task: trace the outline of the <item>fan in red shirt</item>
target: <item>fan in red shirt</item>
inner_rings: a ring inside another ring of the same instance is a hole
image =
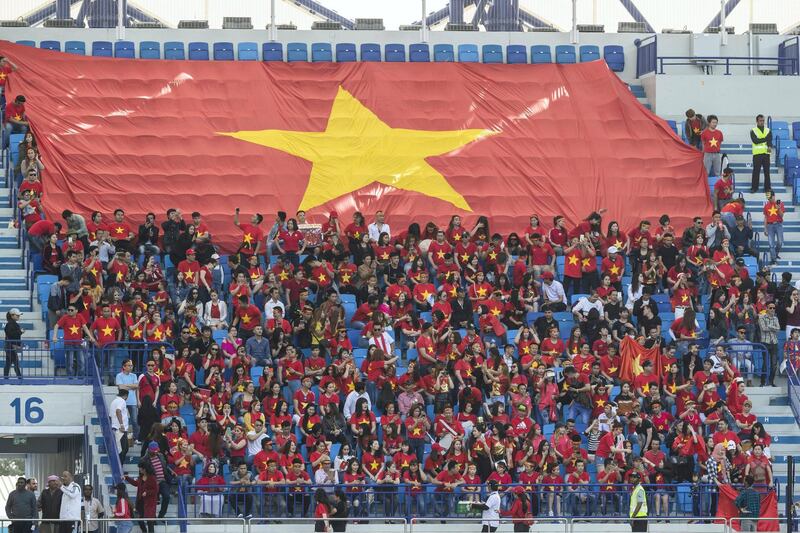
[[[263,220],[263,216],[257,213],[251,217],[251,223],[239,223],[239,215],[240,209],[236,207],[234,218],[234,225],[240,228],[243,234],[242,240],[238,252],[242,256],[258,255],[261,250],[261,245],[264,238],[262,230],[258,227]],[[243,265],[246,262],[242,261]]]
[[[177,268],[178,272],[183,273],[185,284],[192,286],[197,286],[199,282],[199,276],[201,265],[196,259],[196,254],[195,249],[191,248],[186,251],[186,259],[185,259],[178,263]]]
[[[435,269],[441,264],[445,262],[445,258],[448,253],[452,254],[453,250],[452,245],[446,240],[444,231],[438,230],[436,234],[436,239],[430,243],[428,250],[428,256],[431,266]]]
[[[95,333],[96,343],[101,348],[111,343],[121,340],[121,327],[119,322],[116,318],[112,316],[111,309],[107,304],[102,307],[102,316],[96,319],[91,326],[91,330]]]
[[[254,305],[249,303],[249,298],[243,295],[239,297],[239,306],[236,308],[235,315],[232,325],[238,327],[239,331],[239,337],[245,340],[252,336],[255,327],[262,324],[262,316],[259,308]],[[277,306],[274,310],[281,310]]]

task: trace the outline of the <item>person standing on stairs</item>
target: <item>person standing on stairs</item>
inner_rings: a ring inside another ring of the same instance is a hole
[[[13,308],[7,312],[6,317],[7,322],[4,328],[5,336],[5,350],[6,356],[4,368],[4,378],[8,378],[12,365],[14,368],[17,378],[22,378],[22,374],[20,369],[19,354],[22,346],[21,337],[24,331],[18,323],[23,313],[17,308]]]
[[[717,129],[718,117],[712,114],[707,117],[707,126],[700,135],[704,157],[704,163],[708,176],[714,176],[718,178],[721,176],[721,167],[722,161],[721,146],[724,138],[722,132]]]
[[[771,263],[775,263],[780,257],[779,255],[783,242],[783,217],[785,212],[785,208],[780,199],[776,199],[774,194],[769,188],[766,192],[766,200],[763,209],[765,228],[765,234],[768,238],[769,243]]]
[[[772,146],[772,134],[769,128],[765,126],[765,120],[763,115],[759,114],[756,118],[756,127],[752,128],[750,136],[752,144],[752,179],[750,193],[756,193],[759,187],[759,181],[761,169],[763,166],[764,174],[764,191],[771,190],[770,173],[770,158]]]

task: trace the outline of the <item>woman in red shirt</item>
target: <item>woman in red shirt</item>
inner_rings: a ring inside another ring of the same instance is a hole
[[[292,219],[287,220],[286,229],[279,232],[278,237],[275,242],[278,251],[293,264],[295,268],[299,268],[299,256],[305,252],[306,246],[303,233],[299,231],[296,219]]]
[[[514,524],[514,532],[530,532],[530,527],[533,523],[532,517],[530,497],[526,492],[524,487],[520,486],[516,486],[511,490],[515,498],[509,510],[501,510],[501,516],[513,518]]]
[[[114,508],[113,515],[115,519],[120,520],[116,523],[117,533],[130,533],[134,523],[130,520],[132,517],[132,510],[124,482],[116,485],[116,492],[117,500]]]
[[[132,485],[137,487],[137,491],[135,503],[137,517],[150,520],[146,523],[143,521],[139,523],[140,527],[143,532],[147,531],[153,533],[155,528],[156,508],[158,497],[158,483],[152,468],[149,463],[140,462],[138,468],[139,477],[136,479],[126,475],[125,480]]]
[[[314,532],[332,532],[332,527],[328,519],[331,515],[331,511],[333,507],[329,501],[327,494],[324,489],[320,488],[316,490],[315,495],[316,506],[314,511],[315,523]]]

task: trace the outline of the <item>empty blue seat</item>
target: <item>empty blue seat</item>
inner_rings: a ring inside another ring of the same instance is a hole
[[[215,61],[232,61],[235,59],[234,54],[234,50],[232,42],[214,42],[213,45],[213,57]]]
[[[92,44],[92,56],[99,57],[113,57],[113,47],[111,42],[105,41],[94,41]]]
[[[556,48],[556,64],[572,64],[576,63],[576,56],[575,47],[572,45],[557,45]]]
[[[161,52],[160,43],[155,41],[141,41],[139,47],[139,55],[140,59],[161,59]]]
[[[521,45],[508,45],[506,48],[506,60],[508,64],[525,64],[528,62],[527,57],[527,50],[525,46]]]
[[[209,60],[209,47],[207,42],[190,42],[188,46],[188,60]]]
[[[337,43],[335,48],[336,58],[336,62],[353,62],[357,61],[356,46],[354,43]]]
[[[500,45],[489,44],[482,46],[482,63],[503,63],[503,59],[502,48]]]
[[[417,43],[409,46],[409,62],[430,62],[430,52],[429,45],[425,43]]]
[[[312,62],[329,62],[333,61],[332,47],[331,47],[330,43],[312,43],[311,52],[311,56]]]
[[[293,42],[287,44],[287,62],[308,62],[308,48],[306,43]]]
[[[623,47],[619,45],[606,45],[604,48],[604,58],[612,71],[617,72],[624,71],[625,63]]]
[[[283,47],[282,43],[278,42],[268,42],[262,44],[262,57],[263,61],[283,61]]]
[[[53,40],[46,40],[40,42],[40,48],[50,50],[57,51],[61,51],[61,42]]]
[[[118,41],[114,43],[114,57],[118,58],[122,58],[131,59],[135,58],[135,44],[131,41]]]
[[[171,60],[185,60],[185,47],[183,42],[176,42],[173,41],[169,42],[164,42],[164,58]]]
[[[389,62],[406,62],[406,57],[405,47],[403,44],[395,43],[385,44],[384,61]]]
[[[363,43],[360,47],[360,53],[361,61],[375,61],[379,62],[382,61],[381,50],[380,45],[375,43]]]
[[[535,45],[531,47],[531,64],[547,64],[552,63],[552,58],[551,49],[549,45]]]
[[[237,46],[237,54],[238,60],[243,61],[258,61],[258,47],[257,43],[253,42],[240,42]]]
[[[458,62],[479,62],[479,57],[477,45],[471,44],[460,44],[457,49],[458,53]]]
[[[594,61],[600,59],[599,47],[595,45],[583,45],[579,47],[580,57],[580,62],[585,62]]]
[[[15,43],[18,44],[31,47],[36,47],[36,45],[35,41],[31,40],[19,40]]]
[[[84,41],[65,41],[64,52],[79,55],[86,55],[86,50]]]
[[[793,137],[791,137],[795,140],[800,141],[800,122],[793,122],[792,125],[792,129]]]
[[[433,49],[434,57],[434,62],[454,62],[455,58],[454,50],[453,45],[449,44],[436,44]]]

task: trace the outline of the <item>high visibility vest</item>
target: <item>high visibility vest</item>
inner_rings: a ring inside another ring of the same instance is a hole
[[[765,142],[757,144],[755,143],[752,144],[752,155],[767,154],[769,149],[769,148]],[[758,140],[765,140],[770,132],[769,128],[765,127],[763,132],[757,127],[753,127],[752,131]]]
[[[634,518],[647,517],[648,513],[646,496],[645,495],[645,489],[640,484],[635,486],[631,494],[630,503],[629,514],[630,518]],[[642,504],[639,510],[638,514],[634,514],[637,504],[637,500],[640,492],[642,496]]]

